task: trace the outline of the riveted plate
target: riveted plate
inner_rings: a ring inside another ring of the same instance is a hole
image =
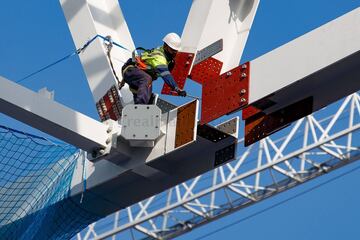
[[[201,124],[207,123],[222,116],[233,112],[238,110],[247,105],[248,101],[249,82],[250,64],[246,63],[230,71],[223,74],[217,79],[210,80],[203,83],[202,99],[202,107]]]
[[[196,57],[194,63],[194,65],[199,63],[215,55],[223,50],[223,39],[220,39],[207,47],[197,52]]]
[[[218,60],[211,57],[195,65],[194,66],[189,77],[189,78],[198,83],[202,84],[205,82],[210,81],[216,79],[220,76],[220,74],[223,64],[222,62]]]
[[[174,68],[171,73],[172,73],[173,77],[179,88],[183,89],[191,67],[194,58],[194,54],[190,53],[178,52],[175,59],[175,64]],[[168,85],[164,83],[161,94],[174,95],[177,93],[173,93]]]
[[[237,117],[234,118],[229,120],[216,126],[216,128],[223,132],[231,135],[235,137],[238,137],[238,128],[239,118]]]

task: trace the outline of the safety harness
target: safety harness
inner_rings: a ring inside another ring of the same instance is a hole
[[[139,47],[135,49],[132,53],[132,59],[133,63],[135,63],[138,68],[142,70],[147,71],[151,69],[151,67],[147,65],[143,60],[142,62],[141,56],[137,55],[137,51],[140,50],[145,52],[152,51],[141,47]]]
[[[142,60],[141,55],[137,54],[138,50],[145,52],[152,52],[152,48],[151,50],[140,47],[137,47],[132,53],[131,63],[129,60],[129,63],[123,68],[122,73],[123,79],[122,84],[124,84],[125,83],[124,78],[124,73],[131,68],[137,68],[147,73],[151,76],[153,80],[157,78],[157,75],[155,71],[152,67],[148,65]],[[137,94],[138,90],[134,89],[129,86],[129,89],[132,93]],[[148,85],[148,87],[151,87],[152,83],[151,81]]]
[[[154,68],[146,63],[143,59],[142,60],[143,55],[137,53],[138,51],[139,50],[144,52],[142,53],[147,53],[148,55],[153,54],[154,49],[147,49],[140,47],[139,47],[135,49],[132,54],[132,62],[134,66],[144,71],[149,74],[152,78],[154,81],[158,77],[156,72]]]

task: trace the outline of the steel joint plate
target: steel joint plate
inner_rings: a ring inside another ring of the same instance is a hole
[[[213,80],[218,78],[220,74],[223,64],[222,62],[214,58],[211,57],[195,65],[194,66],[189,77],[189,78],[198,83],[202,84],[205,82]]]
[[[224,115],[229,114],[242,108],[246,106],[248,102],[249,93],[249,82],[250,64],[246,63],[232,70],[221,75],[219,78],[203,82],[202,105],[201,124],[204,124],[216,119]]]
[[[237,138],[238,137],[238,133],[239,117],[235,117],[227,121],[216,126],[216,128],[223,132],[231,135]]]
[[[221,39],[217,41],[203,49],[197,52],[194,62],[194,65],[199,63],[215,55],[223,50],[223,39]]]
[[[171,72],[172,76],[173,76],[175,81],[180,89],[183,89],[191,67],[194,58],[194,54],[192,53],[178,52],[175,59],[175,64],[174,68]],[[161,94],[173,95],[177,95],[176,93],[172,92],[171,88],[165,83],[164,83]]]
[[[122,123],[121,135],[127,140],[153,140],[157,139],[160,135],[161,111],[156,105],[135,105],[131,104],[126,106],[123,110],[123,116],[121,121]]]

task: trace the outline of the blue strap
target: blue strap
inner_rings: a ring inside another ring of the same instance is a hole
[[[105,41],[111,42],[114,45],[127,51],[131,52],[131,51],[119,44],[107,38],[100,35],[97,35],[95,36],[84,44],[83,46],[70,54],[42,68],[26,76],[15,82],[19,83],[23,81],[48,69],[74,56],[79,54],[85,50],[89,45],[99,37]]]
[[[112,44],[114,45],[129,52],[133,52],[131,51],[130,50],[115,42],[111,40],[110,42],[109,40],[108,38],[101,35],[96,35],[95,39],[97,37],[99,37],[105,41],[113,43]]]

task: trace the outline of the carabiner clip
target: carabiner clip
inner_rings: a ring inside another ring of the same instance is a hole
[[[109,35],[107,36],[106,36],[104,40],[104,44],[108,52],[109,52],[111,51],[113,46],[113,42],[111,36]]]

